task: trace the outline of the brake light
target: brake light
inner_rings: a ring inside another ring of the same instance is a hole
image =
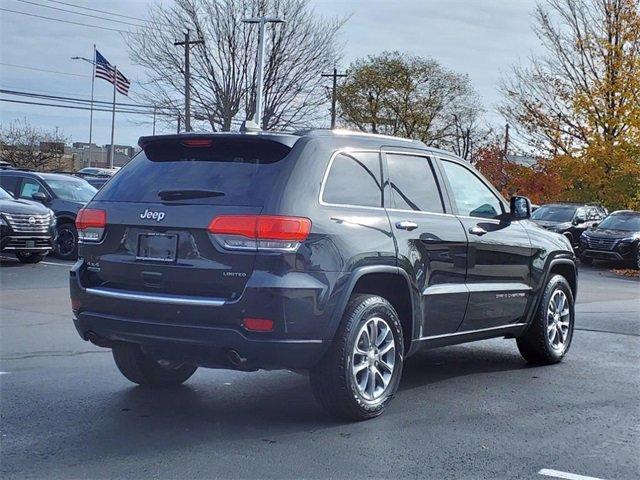
[[[76,227],[79,239],[83,241],[96,242],[101,240],[106,226],[106,211],[99,209],[93,209],[83,208],[78,213],[76,219]]]
[[[291,251],[296,250],[301,242],[307,239],[311,229],[311,220],[303,217],[256,215],[224,215],[213,218],[208,227],[209,232],[215,235],[225,248],[241,250],[258,250]]]
[[[200,148],[209,147],[213,144],[211,139],[199,139],[195,138],[197,139],[187,139],[182,141],[182,145],[186,147],[191,147]]]

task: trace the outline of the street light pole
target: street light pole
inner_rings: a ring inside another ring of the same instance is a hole
[[[92,65],[92,75],[91,92],[90,115],[89,138],[89,152],[88,165],[90,168],[92,161],[92,127],[93,115],[94,97],[95,75],[95,53],[96,47],[94,43],[93,48],[93,52],[92,61],[84,57],[75,56],[70,59],[77,60],[82,60],[87,62]]]
[[[284,23],[285,20],[275,17],[262,16],[264,17],[257,17],[244,19],[242,23],[259,24],[258,50],[256,88],[256,101],[254,119],[259,128],[262,128],[264,117],[263,103],[264,73],[264,58],[266,47],[265,37],[266,23]]]

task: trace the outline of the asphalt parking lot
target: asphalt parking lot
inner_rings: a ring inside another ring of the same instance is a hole
[[[67,283],[69,263],[49,258],[39,265],[23,265],[6,256],[0,260],[0,366],[1,478],[437,478],[505,478],[544,479],[545,469],[607,479],[640,479],[640,280],[613,276],[604,266],[581,267],[575,337],[565,363],[549,367],[529,367],[521,358],[512,340],[494,340],[424,352],[408,360],[399,392],[389,410],[379,419],[355,424],[339,423],[328,418],[314,402],[305,377],[288,371],[245,373],[201,369],[183,387],[172,390],[149,390],[129,384],[114,367],[110,352],[81,341],[72,325]]]

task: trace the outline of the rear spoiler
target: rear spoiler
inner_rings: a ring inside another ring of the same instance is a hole
[[[259,132],[243,133],[226,132],[222,133],[190,133],[166,135],[148,136],[143,136],[138,139],[138,146],[144,150],[149,146],[155,143],[179,142],[191,140],[205,140],[210,139],[214,142],[219,139],[230,140],[230,139],[255,141],[257,139],[278,143],[286,146],[292,148],[296,142],[300,137],[295,135],[270,132]]]

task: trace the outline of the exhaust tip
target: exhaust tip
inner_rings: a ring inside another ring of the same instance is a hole
[[[240,353],[230,348],[227,352],[227,360],[235,367],[239,369],[245,369],[247,362],[247,358],[243,357]]]

